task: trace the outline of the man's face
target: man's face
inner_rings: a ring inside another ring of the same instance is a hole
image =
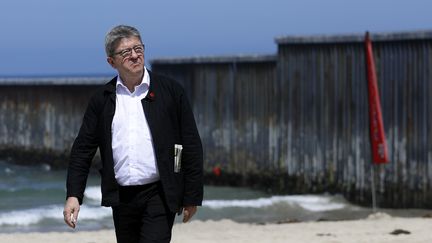
[[[118,71],[121,76],[138,75],[142,75],[144,68],[144,48],[139,38],[135,37],[131,37],[129,38],[125,38],[121,39],[116,48],[115,53],[112,57],[108,57],[107,60],[110,65]]]

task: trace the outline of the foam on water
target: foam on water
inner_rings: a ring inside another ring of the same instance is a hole
[[[208,200],[203,202],[203,206],[209,207],[213,209],[218,209],[230,207],[244,207],[259,208],[270,207],[274,205],[281,204],[287,204],[290,206],[298,206],[306,210],[314,212],[336,210],[345,208],[345,204],[337,202],[332,202],[330,198],[323,196],[305,195],[307,196],[274,196],[267,198],[263,198],[243,200]]]
[[[229,207],[241,207],[260,208],[269,207],[278,204],[287,204],[290,206],[299,206],[304,209],[310,211],[314,212],[335,210],[342,209],[346,206],[344,203],[338,202],[334,202],[330,197],[317,195],[291,195],[289,196],[274,196],[267,198],[262,198],[242,200],[237,199],[233,200],[204,200],[203,206],[208,207],[214,209],[219,209]],[[85,193],[85,197],[94,201],[100,202],[102,196],[101,193],[100,187],[96,186],[91,186],[86,189]]]
[[[9,212],[0,213],[0,225],[9,225],[26,226],[38,223],[46,219],[63,220],[63,206],[57,205],[51,205],[37,208],[21,210],[16,210]],[[99,220],[103,218],[111,216],[111,209],[104,207],[94,207],[83,205],[80,210],[79,220]]]

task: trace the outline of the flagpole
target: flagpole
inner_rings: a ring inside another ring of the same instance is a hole
[[[373,213],[375,213],[377,212],[376,195],[375,177],[375,172],[374,168],[375,166],[376,165],[372,164],[371,169],[371,174],[372,197],[372,203]]]

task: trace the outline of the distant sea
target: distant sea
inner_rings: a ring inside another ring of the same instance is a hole
[[[245,222],[258,224],[297,221],[340,220],[363,218],[372,213],[372,209],[352,205],[341,196],[335,195],[271,195],[264,192],[243,188],[205,186],[205,199],[194,220],[214,220],[229,219],[239,222]],[[66,170],[52,170],[48,165],[32,166],[20,166],[0,161],[0,233],[4,232],[65,231],[69,230],[63,221],[62,212],[65,199],[65,184]],[[113,227],[111,215],[111,209],[99,206],[101,197],[98,175],[90,175],[85,195],[85,199],[79,215],[78,230],[95,230]],[[421,216],[432,212],[427,210],[389,210],[381,209],[378,211],[387,213],[391,215],[407,217],[414,216]],[[179,216],[176,222],[180,222]]]

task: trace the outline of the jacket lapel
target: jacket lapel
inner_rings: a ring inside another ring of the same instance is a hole
[[[107,139],[106,141],[107,143],[107,148],[111,148],[112,136],[111,125],[112,127],[112,122],[115,112],[116,87],[117,76],[104,86],[105,104],[104,103],[103,113],[104,133]]]

